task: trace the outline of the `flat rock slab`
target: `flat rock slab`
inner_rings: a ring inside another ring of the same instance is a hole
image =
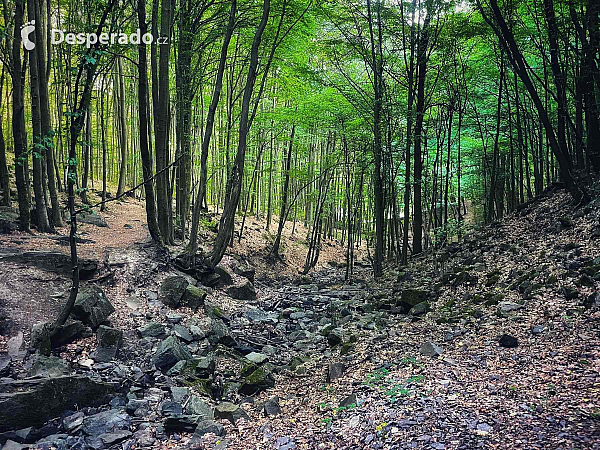
[[[13,381],[0,384],[0,432],[23,428],[29,426],[39,427],[49,420],[59,416],[67,409],[73,409],[75,405],[79,407],[92,406],[102,404],[106,396],[114,392],[114,386],[108,383],[95,381],[85,376],[62,376],[60,377],[35,380],[25,380]]]

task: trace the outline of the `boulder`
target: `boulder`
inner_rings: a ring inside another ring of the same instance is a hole
[[[152,363],[156,366],[156,368],[164,372],[168,370],[176,364],[177,362],[192,359],[192,355],[186,346],[180,342],[178,338],[174,336],[170,336],[162,341],[152,359]]]
[[[203,305],[208,293],[205,289],[200,287],[194,286],[190,284],[186,288],[182,298],[182,305],[190,308],[196,310]]]
[[[236,405],[232,403],[228,402],[223,402],[216,406],[215,411],[215,417],[217,418],[229,420],[233,426],[240,418],[244,418],[246,420],[250,420],[249,416],[243,409]]]
[[[169,307],[174,308],[181,306],[182,297],[183,297],[189,284],[188,280],[182,276],[171,276],[166,278],[160,286],[159,297],[162,303]]]
[[[214,303],[209,301],[205,301],[204,307],[204,311],[207,316],[213,319],[219,319],[229,323],[229,316],[218,306]]]
[[[268,322],[276,324],[278,321],[278,314],[274,312],[267,312],[261,309],[257,308],[252,308],[244,312],[244,316],[249,320],[253,322]]]
[[[196,428],[198,423],[201,419],[201,416],[193,415],[181,414],[167,417],[164,423],[164,427],[166,431],[193,432]]]
[[[245,378],[243,383],[240,388],[240,392],[245,395],[253,395],[260,391],[273,387],[275,386],[275,381],[271,372],[267,366],[270,364],[265,364],[257,369]]]
[[[51,324],[47,322],[38,322],[33,325],[31,332],[30,345],[31,349],[43,355],[49,356],[51,353],[51,341],[50,336],[51,328]],[[17,354],[11,354],[10,348],[9,350],[9,354],[11,357]]]
[[[192,445],[193,444],[206,434],[212,433],[218,436],[224,436],[226,432],[222,425],[211,420],[205,420],[198,423],[191,441]]]
[[[327,380],[328,383],[330,383],[336,379],[341,378],[345,372],[346,368],[344,364],[340,362],[336,362],[338,363],[330,363],[328,367]]]
[[[424,356],[436,357],[440,356],[443,352],[442,348],[436,344],[432,342],[426,342],[421,345],[420,350],[421,354],[426,355]]]
[[[43,377],[47,378],[52,377],[59,377],[69,373],[68,363],[64,360],[55,356],[45,356],[40,354],[35,356],[35,361],[29,372],[29,376],[34,377]]]
[[[268,360],[268,356],[264,354],[255,352],[251,352],[245,356],[250,362],[259,365]]]
[[[164,325],[155,322],[151,322],[146,325],[137,329],[138,335],[142,338],[150,337],[159,338],[166,336],[166,331]]]
[[[114,391],[114,386],[110,384],[93,380],[84,376],[61,376],[61,377],[13,381],[0,383],[0,432],[31,426],[39,427],[51,419],[60,416],[64,411],[76,407],[83,407],[103,404],[106,397]]]
[[[106,297],[102,289],[96,286],[90,286],[81,290],[77,296],[72,310],[73,314],[85,324],[96,330],[115,310],[113,306]]]
[[[116,358],[117,354],[121,347],[123,342],[123,331],[115,328],[108,327],[102,324],[98,329],[96,337],[97,337],[98,346],[91,356],[96,362],[108,362]]]
[[[92,437],[99,437],[103,434],[113,432],[117,430],[124,430],[128,429],[131,423],[131,417],[124,411],[116,409],[110,409],[84,418],[82,428],[84,435]]]
[[[238,263],[234,268],[234,273],[235,273],[247,279],[251,282],[254,283],[255,275],[255,268],[246,263]]]
[[[200,420],[210,420],[214,419],[214,413],[211,407],[203,400],[199,396],[193,395],[187,400],[185,407],[185,414],[192,415],[200,417]]]
[[[191,343],[194,339],[191,333],[184,326],[177,324],[173,326],[173,331],[174,335],[183,341],[187,343]]]
[[[231,297],[235,299],[244,300],[256,300],[256,291],[253,285],[249,280],[246,280],[241,283],[231,286],[227,290],[227,294]]]
[[[219,265],[215,267],[215,273],[216,273],[220,276],[220,280],[219,280],[222,285],[231,285],[233,282],[233,276],[229,270],[228,268],[223,265]]]
[[[356,405],[357,403],[357,398],[355,393],[351,394],[346,397],[340,402],[339,407],[343,407],[347,408],[351,405]]]
[[[330,346],[333,347],[342,343],[343,341],[343,333],[341,329],[337,328],[336,328],[332,330],[327,334],[327,340]]]
[[[211,326],[211,333],[209,337],[209,341],[214,345],[215,344],[220,343],[229,347],[232,347],[236,345],[236,342],[232,336],[229,329],[222,320],[218,319],[213,319]]]
[[[71,343],[80,338],[92,336],[90,328],[85,326],[82,321],[72,321],[59,327],[56,332],[51,338],[51,347],[56,348]]]

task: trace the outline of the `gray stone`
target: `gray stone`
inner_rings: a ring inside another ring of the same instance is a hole
[[[414,316],[420,316],[426,314],[429,310],[429,306],[428,302],[421,302],[411,308],[409,312],[409,314],[413,315]]]
[[[203,331],[199,326],[195,325],[190,325],[189,330],[194,340],[200,341],[206,337],[204,332]]]
[[[278,323],[278,314],[274,312],[267,312],[261,309],[257,308],[252,308],[244,312],[245,317],[249,320],[255,322],[263,322]]]
[[[508,348],[514,348],[518,347],[519,343],[518,341],[519,340],[514,337],[507,334],[503,334],[499,339],[499,344],[501,347]]]
[[[229,320],[229,316],[224,312],[214,303],[209,301],[205,301],[204,308],[206,315],[212,319]]]
[[[228,402],[223,402],[216,406],[215,411],[215,417],[217,418],[229,420],[233,425],[241,418],[248,420],[250,419],[247,413],[243,409],[236,405],[232,403]]]
[[[436,357],[440,356],[443,352],[442,348],[436,344],[432,342],[426,342],[421,345],[420,350],[421,354],[426,355],[424,356]]]
[[[71,321],[71,322],[61,326],[57,330],[57,332],[50,338],[52,348],[56,348],[73,342],[79,338],[87,337],[91,336],[91,330],[80,321]]]
[[[275,396],[266,401],[263,405],[263,409],[264,415],[268,417],[271,416],[276,416],[280,414],[281,414],[281,410],[279,402],[279,397]]]
[[[161,405],[161,411],[163,415],[168,416],[176,415],[180,415],[183,413],[183,409],[181,404],[177,402],[167,401]]]
[[[187,347],[179,341],[177,337],[173,336],[170,336],[162,341],[158,349],[152,358],[152,362],[156,367],[158,369],[164,372],[168,370],[172,367],[179,361],[190,360],[192,356]]]
[[[183,295],[181,304],[190,308],[196,310],[203,305],[208,294],[209,293],[205,289],[200,287],[194,286],[190,284],[187,287]]]
[[[264,354],[255,352],[252,352],[247,355],[246,356],[246,360],[247,359],[251,362],[259,365],[268,360],[268,356]]]
[[[498,304],[498,305],[497,309],[499,314],[507,314],[513,311],[519,310],[520,309],[524,306],[517,303],[516,303],[508,301],[503,301]]]
[[[342,343],[343,341],[343,332],[341,329],[337,328],[330,331],[327,336],[327,340],[330,346],[333,347]]]
[[[174,325],[173,330],[174,334],[183,341],[187,343],[191,343],[194,339],[190,332],[183,326],[181,325]]]
[[[256,291],[253,285],[249,280],[246,280],[241,283],[231,286],[227,290],[227,294],[231,297],[235,299],[244,300],[256,300]]]
[[[231,285],[233,281],[233,276],[229,270],[228,268],[223,265],[218,265],[215,269],[215,273],[217,273],[220,277],[220,283],[224,285]]]
[[[166,316],[167,322],[171,324],[176,324],[180,323],[183,319],[183,315],[173,312],[169,312]]]
[[[340,362],[336,362],[338,363],[329,363],[328,368],[327,378],[327,382],[330,383],[336,379],[341,378],[345,372],[346,368],[344,364]]]
[[[134,415],[138,415],[140,414],[135,414],[138,410],[142,409],[143,410],[148,410],[149,408],[149,401],[146,399],[129,399],[127,404],[126,407],[126,411],[131,414]]]
[[[53,356],[36,355],[34,364],[29,372],[29,376],[36,377],[59,377],[68,374],[69,370],[68,363],[63,359]]]
[[[253,395],[260,391],[273,387],[275,382],[270,369],[269,364],[265,364],[257,369],[245,378],[243,383],[240,388],[240,392],[245,395]]]
[[[159,297],[162,303],[172,308],[178,308],[181,304],[182,298],[189,284],[188,280],[182,276],[170,276],[165,279],[161,285],[159,293]]]
[[[165,419],[164,426],[166,431],[174,431],[193,432],[201,418],[196,415],[187,415],[183,414],[179,415],[170,416]]]
[[[190,392],[189,388],[183,387],[178,387],[174,386],[172,387],[171,388],[171,392],[172,400],[175,402],[183,403],[184,399],[188,397],[190,393]]]
[[[211,326],[211,334],[208,339],[214,344],[220,343],[229,347],[232,347],[236,345],[236,343],[234,339],[231,335],[229,328],[225,325],[223,321],[219,319],[213,319]]]
[[[243,277],[248,279],[250,282],[254,283],[255,276],[255,272],[256,272],[255,268],[246,263],[240,263],[236,265],[235,264],[234,271],[235,273]]]
[[[112,409],[111,410],[103,411],[85,418],[82,426],[82,430],[85,435],[95,437],[107,433],[113,432],[117,430],[124,430],[128,429],[131,423],[131,418],[126,412]]]
[[[138,335],[143,338],[150,337],[161,338],[165,336],[166,332],[165,327],[161,324],[155,322],[151,322],[146,325],[138,328]]]
[[[83,424],[84,416],[83,412],[79,411],[74,414],[67,416],[62,419],[62,429],[68,433],[72,433],[74,430],[79,428]]]
[[[108,362],[115,359],[123,342],[123,331],[115,328],[108,327],[104,325],[102,325],[98,328],[97,335],[98,346],[95,352],[92,353],[91,357],[98,362]]]
[[[214,419],[214,413],[211,407],[203,400],[198,396],[192,395],[187,402],[185,408],[185,414],[199,416],[201,420],[210,420]]]
[[[111,446],[119,443],[131,437],[132,433],[127,430],[119,430],[114,432],[109,433],[105,433],[100,436],[102,443],[106,446]]]
[[[51,324],[47,322],[38,322],[32,326],[30,344],[31,349],[43,355],[49,356],[51,353],[51,341],[50,336],[51,328]],[[16,358],[20,349],[20,344],[18,348],[13,338],[11,338],[8,343],[9,344],[8,353],[11,358]],[[22,343],[22,332],[20,333],[21,339],[21,345]]]
[[[218,436],[225,436],[225,430],[222,425],[211,420],[205,420],[198,423],[198,424],[195,430],[192,438],[191,443],[199,439],[206,434],[212,433]]]
[[[115,310],[104,294],[103,290],[96,286],[90,286],[81,290],[78,294],[75,301],[72,312],[78,318],[85,324],[96,330]]]

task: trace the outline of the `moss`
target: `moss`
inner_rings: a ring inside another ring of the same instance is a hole
[[[344,343],[343,343],[340,348],[340,355],[345,355],[349,353],[352,349],[354,346],[352,343],[348,342]]]

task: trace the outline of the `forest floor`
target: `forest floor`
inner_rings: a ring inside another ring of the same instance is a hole
[[[334,241],[324,243],[319,266],[307,276],[297,274],[305,259],[304,229],[298,224],[296,237],[290,237],[291,223],[286,226],[285,264],[266,261],[268,238],[262,221],[247,219],[248,234],[222,260],[237,287],[245,281],[235,268],[250,263],[256,268],[256,299],[233,299],[227,283],[209,289],[203,308],[173,310],[163,305],[161,286],[168,276],[184,276],[149,241],[142,203],[130,199],[99,215],[108,226],[81,225],[79,255],[99,261],[97,272],[82,286],[99,285],[116,310],[109,318],[111,326],[124,331],[123,345],[116,361],[94,362],[95,335],[58,348],[53,354],[68,362],[65,371],[119,384],[121,389],[110,408],[81,408],[83,426],[68,427],[75,412],[70,410],[26,438],[3,433],[0,441],[38,441],[11,448],[81,448],[382,449],[575,449],[600,448],[600,196],[585,208],[575,209],[566,193],[557,190],[509,217],[465,236],[461,243],[414,259],[403,271],[389,265],[382,280],[373,281],[367,262],[360,258],[350,282],[344,281],[344,250]],[[59,235],[0,234],[0,352],[8,352],[10,365],[0,367],[0,375],[26,380],[37,363],[25,353],[32,323],[55,316],[67,297],[70,284],[67,264],[39,256],[52,251],[68,255],[64,228]],[[155,371],[153,361],[162,338],[140,334],[151,323],[184,340],[196,361],[214,359],[209,391],[196,379],[183,377],[185,373]],[[260,355],[257,371],[266,375],[252,392],[246,392],[249,351]],[[88,423],[103,414],[115,414],[114,429],[103,428],[94,436]],[[202,230],[202,241],[209,248],[213,233],[211,224]],[[190,411],[190,403],[208,405],[210,412]],[[224,400],[235,405],[233,412],[223,411]]]

